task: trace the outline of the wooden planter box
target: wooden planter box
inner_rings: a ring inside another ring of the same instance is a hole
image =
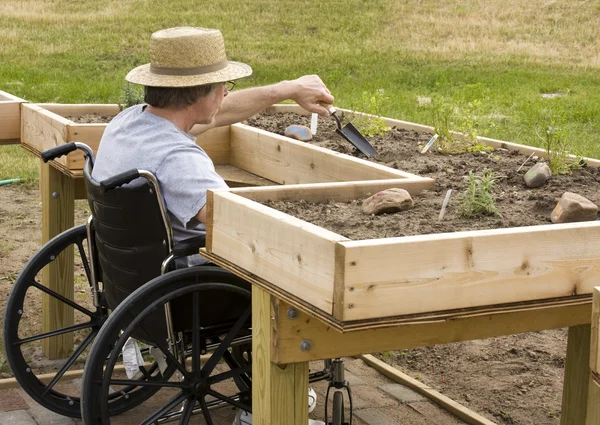
[[[21,104],[27,101],[0,90],[0,145],[9,144],[15,144],[20,142],[20,135],[21,111],[20,113]]]
[[[222,259],[242,275],[281,294],[282,298],[302,305],[339,329],[350,329],[365,322],[408,321],[478,314],[491,311],[535,308],[548,304],[589,302],[592,289],[600,280],[600,221],[491,230],[485,230],[355,241],[263,205],[259,201],[276,200],[343,201],[361,199],[388,187],[403,187],[414,195],[423,189],[426,183],[416,178],[397,182],[357,182],[338,184],[245,188],[213,191],[209,197],[206,253]]]
[[[240,275],[266,288],[292,304],[301,305],[332,326],[342,331],[401,322],[428,321],[483,314],[487,312],[542,308],[547,305],[589,303],[592,287],[600,281],[600,222],[561,224],[355,241],[260,204],[267,200],[303,200],[314,201],[363,199],[376,192],[391,187],[403,187],[414,195],[425,188],[425,182],[411,179],[399,182],[359,182],[302,186],[217,190],[209,195],[209,219],[206,255],[214,261],[233,269]],[[481,137],[486,145],[546,156],[542,149]],[[433,132],[433,127],[387,118],[388,125],[424,132]],[[276,105],[268,109],[274,112],[303,112],[294,105]],[[599,166],[599,160],[588,159],[588,165]]]
[[[271,184],[291,184],[415,178],[415,175],[311,145],[241,124],[213,129],[199,136],[196,142],[204,149],[214,162],[218,171],[231,186],[251,186]],[[79,116],[91,113],[103,115],[113,115],[119,112],[118,105],[99,105],[26,104],[23,108],[22,133],[22,143],[24,147],[38,155],[46,149],[74,141],[84,142],[96,151],[107,124],[78,124],[64,117],[69,116]],[[82,152],[75,152],[56,160],[54,165],[68,175],[80,176],[84,161]],[[425,179],[431,185],[431,179]]]

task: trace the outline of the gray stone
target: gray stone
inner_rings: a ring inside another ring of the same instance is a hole
[[[369,425],[400,425],[397,421],[382,412],[378,409],[374,408],[367,409],[359,410],[353,413],[363,421]]]
[[[310,128],[300,125],[292,125],[285,128],[284,135],[291,138],[302,141],[308,141],[313,139],[312,134]]]
[[[552,174],[549,166],[544,162],[540,162],[531,167],[524,176],[524,180],[527,187],[531,188],[535,188],[540,187],[546,183]]]
[[[591,221],[597,219],[598,208],[595,204],[583,196],[570,192],[565,192],[560,199],[551,214],[551,221],[554,223],[562,223],[586,221]]]
[[[420,401],[426,401],[427,399],[418,393],[407,387],[397,384],[386,384],[378,387],[388,394],[395,398],[402,403],[410,403]]]
[[[361,385],[366,385],[364,381],[353,373],[347,370],[344,371],[345,378],[348,382],[351,387]]]
[[[0,423],[8,425],[37,425],[30,415],[24,410],[17,410],[13,411],[5,412],[0,412]]]
[[[408,191],[400,188],[391,188],[379,192],[371,196],[363,201],[362,208],[363,213],[370,215],[375,214],[391,213],[411,209],[413,206],[413,201]]]

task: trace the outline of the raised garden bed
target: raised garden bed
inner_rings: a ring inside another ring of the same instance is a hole
[[[393,185],[350,183],[343,189],[326,186],[297,188],[291,187],[216,190],[211,199],[208,252],[237,266],[241,273],[249,274],[280,290],[294,300],[318,310],[317,314],[342,330],[368,322],[430,320],[491,311],[535,308],[552,303],[589,303],[592,287],[600,276],[600,221],[568,224],[545,224],[560,195],[572,185],[561,186],[559,177],[550,180],[554,188],[551,195],[543,195],[544,189],[528,190],[527,195],[515,195],[509,188],[523,186],[523,174],[529,166],[516,174],[517,167],[533,152],[544,157],[544,150],[490,139],[482,139],[490,146],[503,149],[498,152],[512,160],[509,167],[515,176],[507,179],[503,195],[505,205],[537,205],[538,211],[525,212],[529,221],[522,222],[507,213],[502,224],[495,218],[477,221],[474,227],[487,230],[470,230],[466,227],[444,228],[451,220],[452,210],[440,224],[437,220],[439,207],[453,175],[460,179],[471,167],[458,157],[423,155],[420,162],[411,157],[377,158],[373,160],[403,169],[411,164],[418,166],[408,171],[436,178],[438,182],[433,189],[401,184],[394,186],[407,188],[418,204],[423,197],[434,196],[437,205],[432,209],[435,218],[415,213],[417,225],[412,229],[404,226],[403,213],[398,214],[396,226],[402,236],[384,238],[380,235],[362,237],[325,228],[326,219],[314,217],[313,224],[263,204],[269,202],[291,202],[301,213],[323,209],[325,216],[334,216],[335,202],[359,201],[376,192]],[[592,184],[583,195],[598,203],[598,170],[589,167],[573,175],[571,182],[580,181],[581,190]],[[388,119],[388,125],[413,132],[413,151],[431,137],[432,128]],[[498,160],[487,154],[468,154],[476,159],[478,168],[494,168]],[[337,220],[360,235],[361,222],[341,217]],[[352,150],[337,138],[319,142]],[[431,224],[436,228],[421,234],[418,229]],[[366,216],[363,222],[369,227],[374,218]],[[598,166],[598,161],[588,159],[588,166]],[[424,158],[437,161],[437,170]],[[376,140],[375,147],[384,152]]]
[[[197,143],[204,149],[214,162],[218,171],[231,186],[252,186],[256,185],[337,182],[360,180],[376,180],[418,178],[414,175],[360,159],[336,153],[329,150],[309,145],[241,124],[212,129],[198,137]],[[112,116],[119,112],[119,105],[92,105],[28,104],[23,107],[23,132],[22,145],[38,155],[43,151],[49,148],[74,141],[84,142],[96,151],[107,123],[83,123],[75,122],[74,118],[93,114],[97,116]],[[83,165],[83,155],[79,152],[74,152],[68,156],[59,158],[55,162],[55,166],[68,175],[80,176]]]
[[[21,121],[21,104],[26,101],[8,93],[0,90],[0,145],[7,144],[14,144],[19,143],[21,131],[20,129]]]

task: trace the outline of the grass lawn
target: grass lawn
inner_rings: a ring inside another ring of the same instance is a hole
[[[310,73],[318,73],[336,96],[336,105],[365,111],[369,108],[367,101],[379,90],[384,90],[376,105],[382,115],[432,125],[436,105],[445,105],[455,130],[476,129],[480,135],[541,147],[547,127],[559,128],[574,153],[600,158],[600,31],[600,7],[597,2],[581,1],[564,2],[541,0],[467,0],[459,3],[436,0],[394,0],[300,1],[204,2],[144,0],[88,0],[84,2],[65,0],[5,0],[0,5],[0,89],[34,102],[85,103],[118,103],[122,98],[123,78],[130,69],[148,61],[149,34],[161,28],[187,25],[219,28],[223,32],[230,59],[246,62],[254,68],[254,76],[238,83],[240,87],[272,83]],[[0,179],[20,177],[33,182],[37,177],[37,162],[19,147],[1,147],[0,152]]]

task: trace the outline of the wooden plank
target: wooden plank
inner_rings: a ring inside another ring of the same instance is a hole
[[[600,424],[600,378],[596,374],[595,379],[589,379],[588,396],[587,403],[586,420],[585,425],[596,425]]]
[[[313,183],[343,181],[356,181],[403,178],[418,176],[378,164],[294,140],[289,138],[241,124],[233,124],[231,128],[231,164],[244,170],[257,174],[281,184],[290,184]]]
[[[600,376],[600,287],[595,287],[593,290],[592,315],[591,322],[591,331],[590,354],[590,362],[589,364],[591,372]]]
[[[33,104],[22,104],[21,137],[21,143],[25,145],[30,151],[34,151],[39,156],[43,151],[67,142],[67,126],[69,121],[38,106]],[[66,167],[66,157],[63,156],[55,161]]]
[[[82,116],[88,114],[96,114],[106,116],[113,116],[118,114],[121,110],[118,104],[68,104],[46,103],[40,103],[38,106],[63,117],[72,116]]]
[[[51,166],[40,161],[40,191],[42,199],[42,244],[46,243],[55,236],[74,226],[74,181]],[[74,296],[74,256],[73,245],[58,255],[56,259],[43,269],[42,276],[42,284],[61,295],[72,300]],[[42,299],[42,332],[47,332],[69,326],[74,323],[74,309],[53,297],[43,294]],[[42,340],[43,350],[48,359],[57,359],[66,357],[71,351],[73,347],[73,334],[70,333]]]
[[[211,159],[215,165],[229,165],[231,162],[230,158],[231,154],[230,137],[230,126],[214,128],[203,133],[198,136],[196,142],[207,154]]]
[[[438,234],[360,241],[340,241],[346,248],[345,268],[344,321],[349,321],[474,307],[571,296],[577,294],[590,294],[600,278],[600,222],[587,222]],[[531,249],[531,240],[535,240],[536,249]]]
[[[280,301],[275,324],[276,328],[273,353],[274,361],[282,364],[295,362],[316,360],[419,347],[507,335],[586,324],[590,319],[590,304],[559,306],[551,306],[511,312],[502,312],[473,316],[459,316],[446,320],[439,320],[421,323],[412,323],[389,325],[385,327],[365,329],[342,333],[302,309],[298,309],[298,316],[294,319],[289,319],[286,314],[291,303]],[[300,351],[300,345],[303,340],[310,340],[312,347],[309,351]]]
[[[213,192],[212,217],[212,227],[207,228],[211,245],[207,245],[207,251],[227,259],[233,259],[238,266],[272,282],[277,282],[281,289],[304,299],[331,315],[332,306],[335,242],[346,238],[262,205],[232,194],[225,190]]]
[[[396,382],[409,387],[428,398],[452,414],[470,424],[475,425],[497,425],[495,423],[482,416],[460,404],[425,384],[405,374],[371,355],[361,355],[361,359],[371,367],[375,369],[382,374]]]
[[[230,165],[216,165],[215,168],[216,172],[224,179],[228,186],[232,188],[239,187],[250,187],[261,186],[276,185],[276,183],[270,180],[261,177],[257,175],[240,169]]]
[[[580,425],[586,423],[586,416],[588,393],[588,387],[590,376],[589,366],[591,325],[586,324],[585,325],[573,326],[569,328],[563,387],[561,418],[561,425]]]
[[[402,188],[407,190],[413,197],[424,190],[432,189],[436,183],[433,179],[417,177],[413,178],[363,181],[357,182],[336,182],[301,184],[282,186],[275,186],[232,189],[231,193],[259,202],[293,199],[314,202],[324,202],[330,199],[342,202],[357,199],[365,198],[379,191],[390,188]]]
[[[252,403],[253,423],[257,425],[287,424],[294,425],[305,425],[308,421],[308,362],[304,362],[279,366],[272,362],[271,353],[273,335],[272,316],[272,303],[271,296],[259,288],[252,287],[252,327],[253,331],[252,346],[252,361],[253,391]]]
[[[20,113],[21,103],[27,102],[26,101],[8,93],[0,90],[0,145],[18,143],[20,142],[21,128],[21,111]]]

